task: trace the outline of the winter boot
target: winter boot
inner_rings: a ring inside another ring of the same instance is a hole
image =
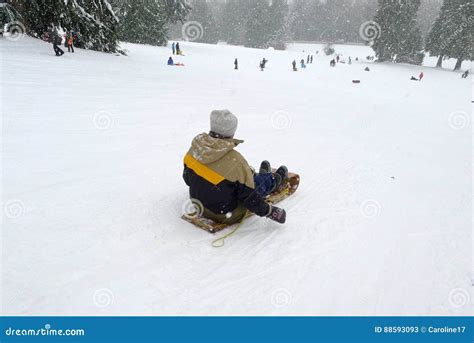
[[[271,166],[269,161],[268,163],[266,160],[261,163],[259,171],[259,174],[267,174],[272,172]]]
[[[272,193],[279,189],[280,185],[282,184],[282,180],[280,175],[278,174],[273,174],[273,178],[275,182],[273,187],[270,192],[271,193]]]
[[[275,173],[275,179],[277,182],[276,189],[280,188],[280,186],[284,184],[284,183],[288,178],[288,170],[286,166],[282,166],[278,168],[278,169]]]

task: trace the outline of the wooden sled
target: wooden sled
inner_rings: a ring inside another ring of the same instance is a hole
[[[295,193],[299,186],[300,180],[300,175],[293,173],[289,173],[289,177],[287,181],[275,192],[266,197],[265,201],[270,204],[276,204],[284,200],[289,197]],[[182,215],[182,219],[198,227],[211,233],[216,233],[225,229],[232,225],[227,224],[217,223],[210,219],[197,215],[197,213],[190,213]],[[254,215],[252,212],[248,211],[246,215],[243,220],[245,220],[250,217]]]

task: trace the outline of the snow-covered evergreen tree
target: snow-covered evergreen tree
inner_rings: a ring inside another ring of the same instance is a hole
[[[288,18],[287,17],[289,9],[286,0],[272,0],[271,5],[269,10],[268,27],[267,29],[268,33],[268,42],[266,47],[272,47],[278,50],[285,50],[286,46],[285,41],[288,29],[287,22]]]
[[[59,24],[60,18],[65,16],[67,13],[66,7],[63,1],[55,0],[9,0],[8,3],[14,7],[21,14],[24,21],[23,25],[26,25],[29,32],[33,35],[39,37],[45,32],[46,32],[51,24]]]
[[[467,59],[472,59],[472,41],[474,14],[474,6],[471,0],[448,0],[443,3],[439,16],[435,22],[429,35],[426,44],[426,51],[433,56],[438,56],[438,61],[437,66],[441,68],[443,58],[448,57],[457,59],[455,70],[460,69],[463,61]]]
[[[190,8],[186,0],[136,0],[132,1],[122,0],[8,0],[21,14],[30,33],[39,37],[52,25],[65,31],[73,31],[78,34],[82,47],[105,52],[116,52],[118,48],[118,38],[133,42],[159,45],[166,43],[167,29],[167,24],[184,20]]]
[[[229,44],[238,45],[243,45],[245,42],[245,38],[247,22],[251,13],[250,12],[250,6],[252,0],[239,0],[237,1],[227,1],[224,12],[224,17],[222,21],[225,25],[225,39]]]
[[[195,21],[199,23],[203,28],[202,32],[201,37],[195,40],[196,42],[211,43],[217,43],[219,34],[219,28],[216,20],[212,11],[208,5],[207,1],[199,0],[194,0],[190,3],[191,9],[189,15],[186,20],[189,21]]]
[[[95,50],[109,52],[115,52],[117,49],[117,29],[118,20],[108,0],[10,0],[10,2],[19,12],[22,16],[29,31],[33,35],[39,37],[52,25],[57,27],[66,31],[74,31],[80,36],[80,40],[84,47]]]
[[[309,0],[295,0],[292,5],[290,13],[291,22],[289,24],[289,33],[291,38],[297,40],[308,40],[308,30],[310,26],[308,25],[308,21],[311,17],[309,10],[310,4]]]
[[[85,48],[99,51],[110,52],[116,52],[118,47],[118,41],[117,26],[119,21],[113,10],[111,5],[108,0],[63,0],[67,7],[68,18],[63,18],[67,24],[62,26],[68,31],[74,31],[80,33],[81,41]]]
[[[268,42],[267,29],[268,31],[268,20],[270,13],[270,7],[267,0],[254,0],[251,7],[251,13],[248,19],[246,27],[245,42],[245,46],[255,48],[261,48],[267,46]]]
[[[120,18],[119,29],[119,38],[123,41],[141,44],[160,45],[166,44],[167,40],[167,16],[163,4],[158,1],[150,0],[135,0],[124,3],[115,2],[117,14]]]
[[[164,12],[166,16],[166,20],[170,23],[183,22],[188,14],[191,8],[188,3],[188,0],[154,0],[159,2],[163,6]]]
[[[455,18],[452,12],[453,9],[452,2],[447,1],[443,3],[440,12],[440,14],[437,19],[434,23],[430,32],[426,40],[425,50],[433,56],[438,56],[437,67],[441,67],[444,56],[447,54],[447,46],[442,43],[447,41],[447,33],[453,30],[448,27],[456,24],[452,22],[451,18]]]
[[[179,21],[183,22],[190,9],[186,0],[136,0],[132,1],[122,0],[112,0],[115,9],[120,20],[119,27],[119,39],[125,41],[135,43],[157,45],[163,45],[167,43],[168,36],[169,24]]]
[[[288,11],[288,7],[285,1],[281,0],[274,0],[270,2],[267,0],[254,0],[251,5],[249,18],[246,25],[245,42],[245,46],[256,48],[265,48],[272,47],[280,49],[284,49],[284,39],[286,32],[285,21]]]
[[[421,32],[417,25],[416,20],[417,12],[420,5],[420,0],[378,0],[379,7],[373,20],[379,25],[380,30],[379,34],[376,38],[372,47],[375,52],[379,62],[389,61],[402,62],[416,64],[421,64],[424,56],[423,51],[423,42],[421,36]]]

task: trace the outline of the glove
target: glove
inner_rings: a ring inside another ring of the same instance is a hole
[[[270,205],[270,213],[266,217],[281,224],[284,224],[286,220],[286,211],[283,209],[279,208],[275,206]]]

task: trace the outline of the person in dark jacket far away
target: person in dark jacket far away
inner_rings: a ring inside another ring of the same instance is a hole
[[[64,55],[64,52],[60,47],[62,43],[62,39],[54,27],[51,27],[49,33],[50,41],[53,45],[53,48],[55,53],[57,57]]]
[[[219,223],[233,224],[243,220],[247,212],[250,211],[261,217],[266,217],[283,224],[286,219],[286,211],[265,202],[264,198],[279,188],[282,183],[288,179],[288,169],[283,165],[273,174],[269,161],[262,161],[259,173],[255,173],[241,154],[234,149],[244,141],[233,138],[238,125],[238,118],[228,110],[216,110],[211,113],[210,120],[211,132],[200,134],[193,139],[191,146],[184,159],[183,179],[189,187],[190,197],[194,204],[198,204],[202,207],[198,210],[205,217]]]

